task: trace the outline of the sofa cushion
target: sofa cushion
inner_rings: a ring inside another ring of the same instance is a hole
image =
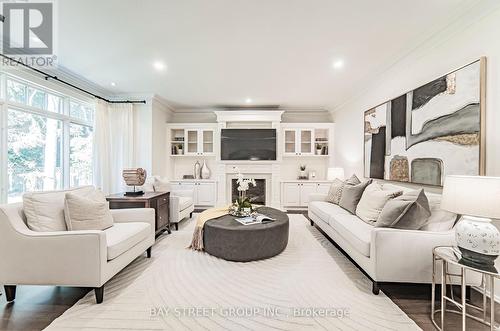
[[[422,188],[421,190],[411,191],[387,202],[382,211],[375,225],[377,227],[391,227],[401,229],[418,230],[424,225],[431,214],[428,200]]]
[[[428,199],[430,208],[431,216],[427,220],[423,227],[420,228],[420,230],[429,231],[447,231],[452,229],[457,219],[457,214],[446,211],[441,208],[441,202],[442,196],[439,194],[429,193],[425,193]]]
[[[340,200],[339,205],[353,214],[355,214],[357,206],[361,198],[363,193],[367,186],[371,184],[372,180],[370,178],[368,181],[355,185],[347,185],[343,188],[342,192],[342,196]]]
[[[391,199],[403,194],[402,190],[391,190],[383,189],[381,185],[373,181],[365,190],[356,208],[356,215],[362,220],[366,222],[375,222],[378,218],[378,217],[386,203]]]
[[[23,195],[23,208],[27,221],[27,225],[31,230],[40,232],[53,231],[66,231],[67,229],[64,214],[64,203],[66,193],[71,193],[79,195],[85,195],[95,190],[94,186],[85,186],[82,187],[66,190],[38,192],[28,192]]]
[[[103,230],[113,226],[113,218],[109,209],[109,204],[106,200],[101,192],[96,190],[94,195],[86,196],[81,196],[71,193],[66,193],[65,204],[65,218],[67,227],[69,231],[86,230]]]
[[[151,232],[151,226],[149,223],[141,222],[129,222],[127,223],[116,223],[111,227],[105,230],[107,245],[107,259],[110,260],[114,259],[145,239]]]
[[[179,211],[183,211],[184,209],[189,208],[192,204],[193,206],[193,199],[190,197],[186,197],[180,196],[178,197],[179,203]]]
[[[336,205],[329,202],[323,201],[309,201],[309,207],[310,211],[317,215],[319,217],[325,222],[328,223],[331,215],[350,215],[350,213],[344,209]]]
[[[330,216],[329,222],[330,226],[347,241],[361,254],[368,257],[370,256],[370,249],[371,233],[373,229],[373,226],[364,222],[356,216],[351,214],[339,214]]]
[[[361,182],[358,177],[354,174],[350,177],[350,178],[344,181],[339,180],[341,179],[336,178],[332,183],[326,198],[326,201],[339,205],[342,194],[343,188],[347,185],[356,185],[361,183]]]

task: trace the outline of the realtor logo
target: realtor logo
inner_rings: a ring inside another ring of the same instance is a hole
[[[2,8],[2,14],[4,19],[3,26],[3,53],[7,55],[48,55],[53,54],[53,3],[49,2],[43,3],[33,3],[29,2],[19,3],[4,2]]]

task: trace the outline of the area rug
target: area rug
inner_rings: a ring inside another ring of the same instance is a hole
[[[289,244],[283,253],[271,259],[246,263],[229,262],[204,253],[186,249],[190,242],[195,223],[193,219],[181,223],[180,230],[160,237],[153,248],[152,259],[140,257],[106,284],[104,302],[97,306],[93,290],[52,323],[46,330],[236,330],[419,330],[418,326],[381,292],[378,296],[371,294],[371,282],[314,227],[310,226],[308,220],[301,214],[290,214],[290,231]]]

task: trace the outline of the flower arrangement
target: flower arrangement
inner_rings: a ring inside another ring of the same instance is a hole
[[[249,178],[248,176],[244,177],[245,176],[238,171],[237,180],[238,188],[237,186],[238,193],[238,197],[232,207],[234,213],[244,216],[245,215],[249,215],[252,211],[252,205],[250,199],[246,196],[246,192],[247,192],[251,184],[254,188],[256,186],[256,182],[254,178]]]

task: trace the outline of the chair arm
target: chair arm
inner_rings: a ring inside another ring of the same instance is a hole
[[[308,198],[309,202],[316,201],[326,201],[327,195],[325,194],[315,193],[311,193],[313,194],[309,194]]]
[[[172,190],[170,196],[171,197],[189,197],[194,199],[194,190]]]
[[[104,266],[107,261],[107,248],[105,232],[96,230],[78,231],[37,232],[26,229],[19,232],[11,228],[3,234],[0,243],[0,259],[2,263],[0,270],[0,283],[16,285],[20,284],[43,285],[88,286],[94,287],[101,286],[103,280],[102,275]]]
[[[151,208],[129,208],[127,209],[112,209],[111,212],[112,216],[115,223],[141,222],[144,222],[150,224],[152,229],[153,237],[154,238],[156,224],[155,221],[155,209]]]

